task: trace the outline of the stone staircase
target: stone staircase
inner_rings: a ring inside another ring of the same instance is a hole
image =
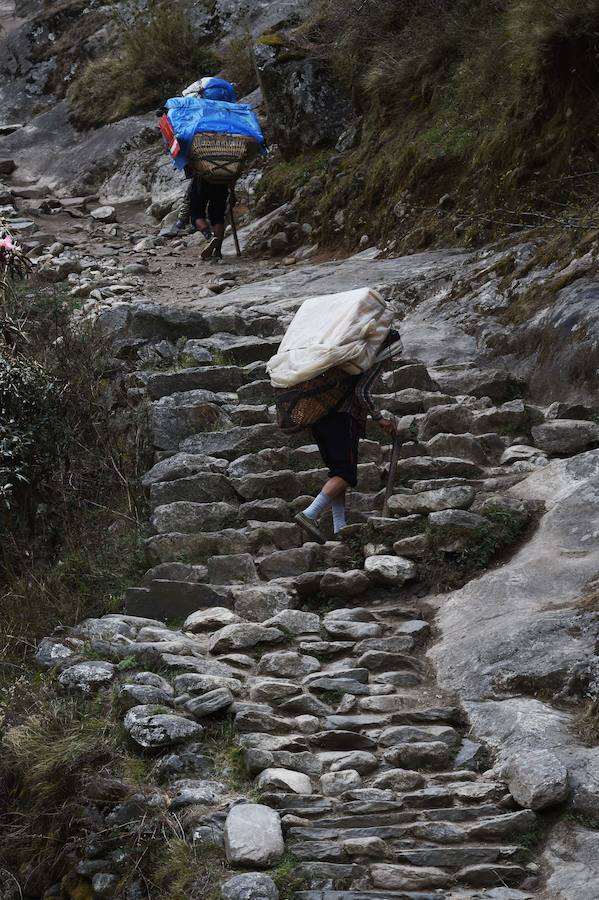
[[[326,474],[307,433],[285,436],[275,428],[264,364],[277,340],[269,317],[247,315],[245,340],[220,332],[193,341],[196,355],[231,346],[234,362],[165,372],[134,372],[130,377],[131,398],[148,397],[157,460],[143,481],[150,497],[152,533],[145,542],[151,566],[141,585],[128,589],[124,614],[109,615],[43,641],[37,654],[41,665],[58,667],[63,688],[87,691],[117,682],[127,733],[136,746],[165,756],[172,771],[165,788],[171,811],[195,810],[185,834],[197,847],[222,845],[228,866],[250,869],[275,867],[285,852],[292,855],[297,900],[389,900],[393,898],[524,898],[536,895],[539,870],[524,848],[538,821],[535,812],[520,808],[494,770],[486,748],[470,739],[464,713],[439,691],[425,654],[434,626],[431,567],[451,567],[457,556],[474,555],[494,534],[493,512],[517,519],[530,514],[501,493],[547,459],[540,439],[535,446],[530,433],[548,426],[544,411],[509,397],[496,381],[497,397],[445,393],[418,360],[403,360],[386,376],[381,405],[397,415],[404,442],[389,518],[381,515],[390,448],[375,429],[362,444],[359,485],[350,498],[349,524],[338,540],[306,544],[292,518],[321,487]],[[258,802],[199,772],[192,757],[203,758],[202,739],[209,722],[231,719]],[[135,673],[118,670],[115,662],[134,659]],[[82,662],[83,645],[94,649],[94,659]]]

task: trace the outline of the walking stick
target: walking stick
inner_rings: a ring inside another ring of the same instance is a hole
[[[387,517],[389,512],[388,507],[389,500],[392,495],[393,491],[397,466],[400,451],[403,441],[401,440],[398,432],[396,432],[393,439],[392,451],[389,470],[388,479],[386,487],[382,513],[382,517]]]
[[[237,231],[236,224],[234,218],[233,206],[229,202],[229,210],[231,226],[232,231],[236,250],[237,257],[241,257],[241,251]]]

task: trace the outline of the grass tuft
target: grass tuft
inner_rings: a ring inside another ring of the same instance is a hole
[[[123,15],[117,20],[121,43],[118,54],[89,62],[68,91],[68,99],[75,121],[80,127],[91,128],[118,121],[127,116],[146,113],[180,91],[201,75],[213,75],[219,70],[220,64],[215,54],[193,28],[188,0],[150,0],[143,12],[139,12],[131,19]]]

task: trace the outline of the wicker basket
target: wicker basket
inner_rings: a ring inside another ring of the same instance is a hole
[[[337,368],[333,368],[322,374],[288,389],[274,389],[276,410],[277,424],[282,431],[292,432],[310,427],[334,409],[347,393],[352,381],[352,376]]]
[[[257,155],[258,147],[257,142],[252,138],[244,135],[213,133],[196,133],[193,139],[189,159],[189,166],[193,173],[201,176],[208,181],[215,183],[227,183],[234,182],[242,173],[244,166]]]

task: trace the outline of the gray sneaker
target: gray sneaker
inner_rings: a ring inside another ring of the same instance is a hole
[[[313,539],[320,544],[326,544],[326,539],[320,530],[316,521],[303,513],[301,512],[294,515],[294,521]]]

